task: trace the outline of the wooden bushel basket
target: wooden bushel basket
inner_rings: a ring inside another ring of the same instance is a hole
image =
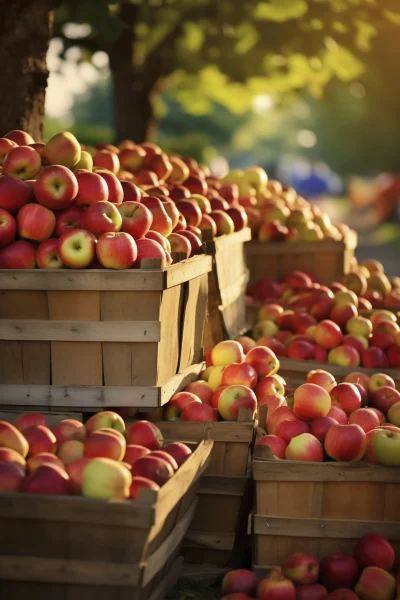
[[[193,371],[197,374],[202,357],[202,340],[207,298],[207,275],[211,268],[211,258],[203,255],[173,265],[163,270],[155,266],[153,261],[147,261],[146,268],[123,271],[95,270],[0,270],[0,404],[23,408],[74,409],[90,412],[116,407],[154,408],[169,400],[182,379]]]
[[[2,534],[2,547],[0,551],[0,598],[22,600],[29,598],[75,600],[162,600],[179,575],[179,547],[193,516],[196,504],[195,498],[200,479],[209,461],[213,442],[203,440],[172,478],[157,493],[146,489],[141,490],[136,501],[111,502],[94,501],[79,497],[66,496],[62,497],[25,494],[0,494],[0,526]]]
[[[253,283],[265,277],[277,280],[290,271],[298,270],[311,271],[316,277],[318,282],[325,284],[330,284],[334,281],[338,281],[350,271],[355,249],[357,245],[357,234],[351,229],[342,241],[336,241],[327,239],[315,242],[265,242],[251,241],[245,244],[246,261],[250,272],[250,282]]]

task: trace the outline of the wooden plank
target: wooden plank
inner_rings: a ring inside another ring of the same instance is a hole
[[[309,538],[358,539],[369,533],[378,533],[390,540],[400,540],[400,522],[364,520],[320,519],[311,518],[277,517],[267,516],[256,514],[253,521],[254,533],[256,535],[268,536],[297,537]]]
[[[314,482],[318,481],[329,482],[369,482],[392,483],[400,483],[400,470],[396,468],[385,467],[362,462],[352,463],[329,462],[325,463],[309,463],[285,460],[284,464],[278,460],[253,460],[253,476],[256,481],[271,481],[292,482],[299,481]]]
[[[204,245],[208,254],[214,255],[217,251],[221,251],[232,246],[240,243],[247,242],[251,240],[251,229],[247,227],[243,229],[232,234],[227,235],[223,235],[215,238],[211,241],[206,241]]]
[[[137,501],[128,502],[118,501],[105,502],[70,496],[64,497],[58,497],[42,495],[30,495],[6,493],[0,493],[0,517],[11,520],[18,519],[49,522],[53,521],[71,523],[86,523],[95,526],[102,526],[106,523],[110,526],[138,529],[150,528],[154,522],[155,515],[153,507]]]
[[[184,547],[199,547],[210,550],[230,551],[234,548],[235,537],[235,533],[219,532],[212,532],[196,531],[190,530],[187,534],[184,543]]]
[[[44,269],[8,270],[0,269],[0,289],[7,290],[84,290],[88,291],[115,290],[140,290],[147,291],[164,289],[164,270],[143,270],[139,269],[123,270],[107,270],[103,269],[81,270],[63,269],[59,270],[55,269],[48,270]]]
[[[201,481],[200,487],[198,491],[198,495],[203,495],[236,496],[242,497],[244,493],[245,488],[248,481],[246,477],[238,477],[210,475],[205,475]]]
[[[55,320],[47,321],[23,319],[0,319],[0,340],[35,341],[64,341],[69,342],[73,341],[100,342],[156,342],[160,341],[160,323],[156,321],[93,321]]]
[[[92,585],[111,586],[119,587],[126,586],[139,586],[142,567],[138,565],[90,561],[50,558],[43,558],[27,556],[2,556],[0,558],[0,579],[14,581]]]
[[[160,402],[160,388],[149,386],[73,386],[13,385],[0,385],[0,405],[21,406],[41,406],[50,408],[55,407],[79,407],[83,409],[93,408],[99,411],[114,407],[124,407],[157,408]]]
[[[181,325],[182,330],[180,347],[179,368],[180,372],[192,364],[201,362],[203,356],[202,341],[206,313],[208,282],[208,277],[206,274],[192,280],[185,284],[185,296],[182,304]]]
[[[172,377],[160,387],[160,405],[165,405],[172,397],[176,393],[184,388],[190,383],[197,380],[199,375],[204,368],[204,362],[188,366],[184,371]],[[199,437],[196,441],[199,441],[203,438]],[[180,438],[176,436],[175,441]]]
[[[170,288],[181,284],[211,271],[212,267],[212,260],[210,256],[202,255],[198,256],[195,256],[190,259],[172,265],[165,270],[165,288]]]
[[[166,595],[174,586],[177,582],[179,578],[182,569],[183,563],[183,557],[178,557],[168,569],[166,574],[161,580],[156,587],[152,592],[149,600],[164,600]],[[147,600],[144,596],[143,596],[142,600]],[[131,596],[129,596],[129,600],[131,600]]]
[[[158,346],[157,367],[157,384],[162,384],[179,372],[179,359],[181,344],[181,339],[182,321],[181,323],[183,298],[184,292],[184,285],[177,285],[172,288],[165,290],[162,294],[159,319],[161,324],[160,338],[160,342]],[[147,363],[140,363],[140,371],[145,372],[147,367]]]
[[[238,422],[234,422],[221,421],[207,424],[207,435],[215,442],[238,442],[249,445],[253,438],[255,424],[252,422],[242,423]],[[161,430],[166,440],[178,440],[189,442],[199,442],[205,436],[205,424],[196,422],[186,422],[178,421],[174,422],[168,421],[157,422],[157,425]]]

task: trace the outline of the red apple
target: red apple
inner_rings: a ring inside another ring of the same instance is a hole
[[[102,234],[110,232],[118,232],[121,228],[122,222],[122,218],[117,208],[109,202],[98,202],[86,208],[88,209],[82,214],[81,221],[81,228],[90,232],[97,237],[100,237]]]
[[[74,205],[66,209],[57,213],[56,218],[55,235],[59,237],[64,233],[71,230],[78,229],[81,227],[81,218],[83,213],[81,209]]]
[[[3,248],[9,245],[14,239],[16,235],[17,227],[16,221],[12,215],[7,210],[0,208],[0,248]]]
[[[177,252],[184,253],[187,259],[191,255],[192,249],[190,242],[186,237],[178,233],[172,232],[168,238],[168,240],[170,243],[172,252]]]
[[[357,584],[354,589],[356,593],[360,598],[368,600],[393,600],[396,590],[396,581],[394,577],[386,571],[380,568],[374,566],[370,566],[363,571]]]
[[[28,203],[32,198],[32,189],[28,183],[21,181],[10,176],[3,175],[0,179],[0,207],[15,215],[21,207]]]
[[[148,208],[139,202],[130,202],[125,201],[117,207],[122,219],[121,231],[128,233],[136,240],[145,236],[149,230],[151,226],[153,218],[152,214]]]
[[[358,541],[354,549],[354,557],[360,567],[363,568],[373,566],[390,571],[393,565],[395,558],[394,548],[386,538],[378,534],[367,534]]]
[[[136,460],[131,467],[131,473],[133,477],[138,476],[146,477],[161,486],[165,484],[173,475],[174,471],[169,462],[168,462],[162,458],[150,454]]]
[[[308,342],[299,340],[296,340],[289,344],[287,352],[289,358],[296,360],[310,360],[314,358],[314,346]]]
[[[310,428],[310,433],[318,439],[322,444],[324,441],[327,433],[332,426],[338,424],[337,420],[329,416],[323,416],[325,417],[320,417],[316,419],[311,423]]]
[[[370,377],[367,374],[359,372],[353,372],[345,376],[344,382],[353,383],[353,384],[357,383],[359,384],[367,390]]]
[[[135,241],[132,236],[124,232],[120,232],[118,233],[103,233],[100,237],[96,246],[96,256],[100,263],[104,268],[119,269],[128,269],[132,267],[137,257],[137,250]],[[92,206],[97,206],[101,203]]]
[[[273,375],[278,371],[280,365],[279,361],[273,352],[268,348],[259,346],[250,350],[245,357],[245,361],[254,367],[260,378],[268,376]]]
[[[42,464],[26,477],[21,486],[20,491],[26,493],[34,494],[59,495],[68,495],[71,490],[69,477],[65,470],[55,464]]]
[[[202,402],[206,404],[211,405],[211,400],[213,395],[213,391],[207,382],[199,380],[189,384],[184,388],[184,392],[188,392],[199,398]]]
[[[83,207],[99,202],[104,202],[108,200],[109,194],[107,183],[98,173],[84,172],[75,175],[78,183],[78,192],[75,199],[76,206]]]
[[[374,411],[369,408],[360,408],[351,413],[349,419],[349,423],[358,425],[367,433],[371,430],[379,427],[379,419],[377,415]]]
[[[308,421],[327,415],[331,407],[331,398],[328,392],[323,388],[314,384],[306,383],[297,388],[294,394],[294,398],[293,413],[299,418]]]
[[[276,394],[283,395],[285,392],[285,387],[275,374],[270,376],[262,377],[257,385],[255,390],[258,401],[262,398],[267,395]]]
[[[268,434],[261,437],[257,439],[255,445],[261,445],[266,446],[270,448],[274,456],[281,459],[285,459],[285,454],[287,446],[286,442],[282,438],[275,435]],[[289,421],[285,421],[282,423],[289,423]]]
[[[258,586],[256,596],[258,600],[295,600],[296,596],[296,590],[293,582],[283,576],[279,569],[275,569],[270,575],[262,580],[261,581]]]
[[[315,333],[315,339],[317,343],[325,349],[328,350],[335,348],[341,344],[343,337],[342,333],[339,326],[335,323],[329,320],[325,320],[320,322],[317,326]]]
[[[86,437],[86,429],[84,425],[80,422],[74,419],[66,419],[59,422],[52,430],[56,438],[58,444],[68,440],[84,441]]]
[[[10,462],[0,461],[0,492],[16,492],[20,491],[24,478],[25,474],[25,470],[23,466],[15,462]]]
[[[375,391],[374,393],[370,394],[370,398],[369,402],[372,407],[377,409],[386,414],[393,405],[400,401],[400,393],[395,389],[389,386],[384,386]]]
[[[98,173],[105,181],[108,189],[108,201],[113,204],[118,205],[122,203],[124,196],[124,192],[121,183],[118,179],[114,173],[106,171],[99,170]]]
[[[35,257],[36,254],[34,245],[30,242],[23,240],[17,240],[1,250],[0,251],[0,268],[7,269],[34,269],[36,264]]]
[[[329,392],[336,386],[336,381],[333,375],[324,370],[320,369],[310,371],[307,375],[307,383],[311,383],[317,385],[324,388]]]
[[[128,444],[134,444],[143,446],[151,450],[157,450],[161,448],[162,435],[158,427],[149,421],[142,420],[132,423],[126,431],[126,439]]]
[[[339,424],[347,424],[348,422],[348,417],[344,410],[337,406],[333,405],[332,405],[329,411],[327,416],[332,418],[336,420]]]
[[[360,600],[358,596],[352,591],[346,588],[341,588],[332,592],[328,595],[326,596],[326,600]]]
[[[197,255],[195,254],[200,254],[202,251],[202,242],[200,238],[195,234],[191,231],[185,229],[185,230],[180,231],[180,235],[186,238],[189,242],[191,246],[191,251],[190,256]]]
[[[293,413],[291,409],[286,406],[280,406],[271,412],[269,411],[267,415],[267,430],[269,434],[275,434],[277,428],[280,422],[287,420],[294,421],[298,420],[294,413]]]
[[[350,554],[342,553],[336,553],[324,557],[320,562],[320,571],[319,575],[320,581],[327,589],[330,592],[344,588],[353,588],[358,578],[358,566],[354,558]]]
[[[104,149],[97,151],[93,158],[93,165],[97,167],[101,167],[106,169],[114,173],[118,173],[120,166],[120,162],[117,154]]]
[[[187,405],[193,402],[201,402],[200,398],[192,392],[188,391],[176,393],[173,397],[167,404],[164,411],[164,417],[167,421],[171,421],[180,419],[183,408]]]
[[[1,138],[0,139],[0,165],[2,165],[5,157],[10,150],[18,146],[15,142],[5,137]],[[21,144],[24,145],[30,145],[28,144]]]
[[[283,439],[287,445],[289,444],[292,438],[296,437],[304,433],[310,433],[310,429],[308,425],[303,421],[299,419],[293,421],[282,421],[277,427],[275,431],[275,435]]]
[[[387,357],[389,362],[389,366],[393,368],[400,368],[400,347],[396,344],[392,344],[387,350]],[[398,336],[399,338],[400,340],[400,336]]]
[[[331,390],[330,395],[332,400],[332,404],[341,408],[349,415],[350,414],[361,407],[361,397],[360,393],[358,389],[354,384],[348,383],[340,383]]]
[[[247,215],[245,211],[235,207],[231,207],[226,210],[227,215],[229,215],[232,220],[234,224],[234,230],[237,231],[244,229],[248,223],[248,219]]]
[[[337,324],[342,329],[352,317],[357,317],[358,315],[357,307],[352,303],[348,302],[343,304],[335,305],[333,307],[329,313],[329,319]]]
[[[13,130],[9,132],[3,137],[5,138],[12,141],[16,145],[20,146],[32,144],[34,143],[34,140],[29,134],[22,130]]]
[[[312,584],[317,582],[319,573],[319,561],[314,555],[299,552],[292,555],[283,562],[281,566],[282,572],[285,576],[295,583],[299,585]]]
[[[58,269],[63,268],[63,264],[60,258],[58,251],[58,240],[55,238],[51,238],[41,243],[37,249],[36,254],[36,263],[39,268],[47,269],[52,268]]]
[[[17,220],[18,232],[20,237],[39,242],[41,242],[49,238],[55,229],[56,220],[53,212],[47,208],[38,204],[27,204],[18,211]]]
[[[221,586],[221,591],[223,595],[235,593],[239,593],[246,594],[250,596],[255,596],[259,582],[257,576],[251,571],[244,569],[235,569],[237,570],[229,571],[224,577]]]
[[[136,240],[137,252],[137,258],[133,268],[141,268],[141,261],[144,259],[159,259],[161,262],[161,268],[165,268],[167,265],[166,258],[166,254],[164,250],[161,245],[157,242],[150,239],[143,238]]]
[[[364,350],[361,356],[361,361],[363,366],[367,368],[382,369],[388,368],[388,360],[382,349],[378,348],[372,346],[372,347]]]
[[[325,587],[320,584],[316,583],[314,584],[306,585],[302,585],[296,589],[296,600],[326,600],[327,596],[327,591]]]
[[[248,387],[244,385],[229,385],[221,392],[218,402],[218,412],[224,420],[235,421],[237,420],[240,407],[241,408],[248,408],[255,414],[257,406],[257,399],[253,391]]]
[[[258,376],[256,371],[250,364],[246,363],[233,363],[227,366],[222,375],[222,385],[231,386],[235,385],[239,385],[246,386],[254,390],[256,386],[258,380]]]
[[[140,202],[142,195],[142,190],[131,181],[127,181],[121,180],[121,184],[124,193],[123,202]]]
[[[266,405],[268,408],[268,414],[272,414],[273,411],[282,406],[286,406],[286,401],[283,395],[277,394],[271,394],[269,395],[265,395],[258,399],[258,406],[260,407]]]
[[[16,146],[18,147],[11,148],[4,159],[2,171],[4,175],[8,175],[21,180],[29,180],[35,178],[41,169],[42,163],[40,154],[33,148],[29,146]]]
[[[87,268],[91,263],[95,256],[95,237],[89,232],[83,229],[77,229],[75,230],[67,231],[59,238],[57,247],[58,253],[64,265],[70,268]]]
[[[146,196],[141,199],[141,203],[147,207],[151,211],[153,218],[151,229],[160,233],[166,237],[168,237],[172,231],[172,221],[165,209],[163,204],[158,197],[151,196]]]
[[[49,428],[43,425],[26,427],[23,432],[25,437],[29,445],[29,450],[28,455],[29,457],[39,453],[46,452],[55,453],[57,445],[57,442],[55,436]]]
[[[192,453],[191,449],[185,444],[178,442],[173,442],[163,447],[163,450],[171,455],[175,460],[179,468],[184,462],[185,462]]]
[[[78,193],[78,184],[77,179],[70,169],[60,165],[52,165],[44,168],[42,172],[38,175],[34,188],[35,197],[40,204],[52,210],[66,209],[71,205]]]
[[[141,488],[145,488],[153,490],[158,493],[160,486],[156,482],[151,480],[146,477],[143,477],[139,475],[132,477],[132,482],[130,488],[130,499],[135,500],[138,498]]]
[[[324,445],[326,453],[332,458],[338,461],[346,461],[361,460],[365,454],[366,448],[366,436],[364,431],[358,424],[338,425],[331,426],[326,435]]]
[[[288,445],[285,455],[287,460],[291,460],[313,462],[323,462],[324,457],[323,448],[319,440],[309,433],[304,433],[293,438]]]

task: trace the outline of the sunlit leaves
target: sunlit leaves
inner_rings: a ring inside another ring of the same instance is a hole
[[[383,10],[384,14],[388,20],[392,23],[396,25],[400,25],[400,12],[396,12],[388,10]]]
[[[182,42],[185,46],[189,52],[198,52],[201,48],[204,42],[204,33],[201,27],[197,24],[193,22],[187,22],[184,26],[184,33]]]
[[[328,48],[325,53],[324,60],[325,64],[329,67],[334,75],[339,79],[343,81],[350,81],[359,77],[363,74],[365,68],[362,62],[356,58],[356,56],[343,46],[337,45],[334,47]]]
[[[308,9],[308,4],[306,0],[271,0],[268,2],[259,2],[256,7],[254,13],[254,19],[269,20],[277,22],[283,22],[289,19],[299,19],[307,13]]]

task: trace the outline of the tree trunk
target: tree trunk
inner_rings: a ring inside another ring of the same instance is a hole
[[[138,143],[145,141],[149,136],[154,123],[154,116],[152,98],[152,89],[145,85],[142,75],[142,69],[135,64],[134,50],[135,40],[134,27],[139,15],[139,8],[137,4],[122,5],[120,16],[125,25],[117,39],[109,50],[110,68],[112,76],[116,137],[118,141],[128,138]]]
[[[46,62],[46,56],[52,32],[52,16],[53,0],[36,0],[32,2],[25,0],[0,0],[0,54],[1,58],[0,79],[0,87],[2,100],[0,106],[0,135],[4,135],[12,129],[22,129],[31,134],[35,141],[42,141],[44,126],[44,109],[48,72]]]

